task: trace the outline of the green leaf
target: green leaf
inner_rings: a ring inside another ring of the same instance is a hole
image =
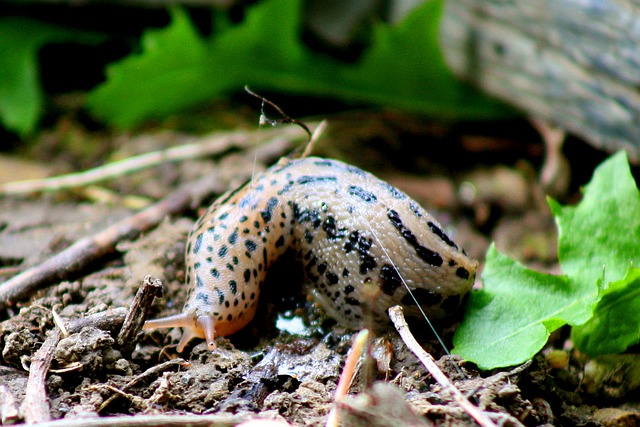
[[[559,257],[563,273],[575,280],[594,281],[601,276],[604,268],[605,282],[617,281],[623,278],[631,264],[640,265],[640,193],[631,174],[625,152],[619,152],[598,167],[592,180],[584,190],[584,197],[576,207],[561,207],[558,203],[551,201],[550,205],[553,213],[556,217],[559,231]]]
[[[34,130],[42,114],[44,100],[44,96],[40,81],[38,55],[40,48],[49,43],[73,40],[85,42],[94,42],[97,37],[74,31],[70,31],[56,26],[21,18],[1,18],[0,23],[0,51],[2,55],[0,62],[0,121],[8,129],[16,132],[24,137]]]
[[[519,364],[529,359],[542,348],[551,332],[566,323],[576,323],[583,322],[590,317],[592,304],[598,293],[595,284],[580,284],[570,281],[566,277],[543,274],[528,269],[502,254],[491,246],[488,252],[483,276],[484,290],[472,292],[468,304],[467,312],[454,337],[454,352],[486,369]]]
[[[491,248],[488,253],[483,277],[484,290],[472,293],[464,320],[454,337],[455,352],[485,368],[513,365],[533,357],[543,346],[549,333],[565,324],[584,327],[574,329],[574,337],[577,347],[589,354],[603,354],[615,352],[639,341],[638,322],[631,313],[640,313],[636,275],[627,272],[631,266],[640,264],[640,193],[630,172],[626,154],[622,152],[613,156],[597,168],[591,181],[586,187],[582,201],[575,207],[562,207],[556,201],[548,200],[559,227],[559,258],[564,276],[550,276],[528,270]],[[600,303],[603,292],[608,297]],[[613,328],[614,321],[620,322]]]
[[[333,97],[348,102],[368,103],[446,117],[479,117],[513,115],[512,111],[495,101],[490,100],[454,78],[444,64],[437,42],[439,21],[442,10],[442,0],[431,0],[417,8],[399,25],[377,25],[372,45],[357,64],[344,64],[310,52],[300,41],[300,26],[302,9],[301,0],[265,0],[251,7],[243,21],[237,25],[220,29],[207,40],[198,35],[186,16],[182,12],[174,11],[172,23],[165,29],[146,32],[143,38],[143,51],[109,67],[106,82],[91,92],[88,105],[93,112],[104,119],[119,126],[131,126],[151,117],[160,117],[176,112],[203,101],[220,97],[231,91],[237,91],[247,84],[257,90],[267,89],[325,97]]]
[[[87,105],[95,114],[118,126],[127,127],[139,122],[142,118],[162,117],[183,108],[208,99],[214,94],[216,86],[224,86],[224,82],[220,81],[221,76],[211,74],[203,67],[206,51],[204,43],[191,24],[185,12],[175,8],[172,13],[172,24],[163,29],[147,31],[142,38],[142,53],[133,55],[107,68],[107,81],[89,94]]]
[[[582,351],[593,357],[622,352],[630,346],[640,342],[640,269],[630,268],[624,279],[611,283],[604,293],[603,297],[597,306],[593,317],[583,325],[572,328],[573,343]]]

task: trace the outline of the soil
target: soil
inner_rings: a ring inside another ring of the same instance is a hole
[[[246,329],[228,338],[216,338],[218,349],[210,352],[201,340],[193,340],[181,355],[175,351],[179,331],[138,332],[136,346],[118,344],[118,326],[113,329],[88,326],[60,337],[46,381],[51,419],[78,425],[121,417],[169,426],[173,415],[233,415],[215,419],[219,425],[234,425],[257,416],[299,425],[324,425],[334,402],[334,393],[355,334],[324,315],[301,291],[300,283],[285,283],[284,275],[275,271],[257,317]],[[480,261],[490,240],[517,259],[544,271],[557,271],[553,220],[539,197],[545,192],[536,176],[544,165],[543,148],[534,131],[521,121],[503,123],[498,131],[469,123],[464,129],[426,124],[419,120],[389,113],[330,116],[331,129],[313,149],[318,154],[348,160],[386,179],[416,198],[456,234],[456,241]],[[3,423],[23,422],[24,413],[16,412],[26,393],[29,370],[37,351],[60,324],[118,308],[129,308],[145,275],[160,279],[164,288],[162,297],[154,301],[151,318],[179,312],[186,298],[183,257],[186,235],[214,195],[200,205],[173,216],[137,238],[121,241],[114,252],[67,280],[54,282],[0,312],[0,409]],[[619,375],[604,375],[587,386],[583,383],[586,361],[571,349],[566,329],[558,331],[539,355],[523,366],[483,373],[472,364],[446,354],[423,324],[413,323],[413,332],[454,384],[499,425],[562,426],[638,425],[640,409],[624,373],[634,368],[633,361],[610,360]],[[472,426],[473,421],[453,399],[450,391],[436,382],[393,330],[385,330],[372,340],[367,361],[361,365],[347,397],[335,405],[341,425],[397,426],[402,425]],[[90,236],[136,211],[120,199],[115,203],[95,203],[85,190],[0,198],[0,257],[3,279],[46,260],[79,239]],[[149,201],[215,168],[221,188],[231,188],[253,174],[253,151],[232,150],[214,158],[168,164],[103,185],[118,194],[133,194]],[[595,164],[605,156],[576,141],[570,141],[564,151],[574,170],[559,199],[574,200]],[[122,140],[112,156],[160,148],[179,134],[147,132],[143,137]],[[449,347],[454,325],[441,331],[445,342]],[[475,193],[465,193],[472,185]]]

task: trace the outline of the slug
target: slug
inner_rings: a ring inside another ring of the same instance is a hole
[[[177,348],[180,353],[192,338],[205,338],[210,349],[215,349],[214,336],[227,336],[245,327],[254,316],[269,266],[288,251],[292,251],[304,270],[310,293],[328,314],[347,327],[358,328],[366,312],[379,320],[388,320],[386,312],[389,307],[399,304],[404,306],[406,316],[419,315],[418,303],[431,319],[446,317],[459,306],[473,284],[477,265],[443,230],[436,220],[413,200],[391,185],[360,169],[336,160],[310,157],[296,160],[284,159],[250,182],[220,197],[197,222],[189,236],[186,248],[186,282],[190,289],[187,302],[181,314],[147,321],[144,330],[169,327],[183,327],[183,334]]]

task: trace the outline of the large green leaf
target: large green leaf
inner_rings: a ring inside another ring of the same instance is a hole
[[[529,270],[491,249],[483,273],[484,290],[472,294],[465,319],[454,337],[455,352],[485,368],[514,365],[530,358],[545,345],[547,335],[564,324],[583,327],[574,328],[574,342],[584,352],[595,355],[616,352],[640,341],[637,316],[628,313],[640,313],[639,283],[635,270],[627,271],[640,262],[640,194],[630,172],[626,154],[620,151],[597,168],[591,181],[585,188],[583,200],[576,207],[563,207],[553,201],[549,201],[559,227],[559,258],[564,276],[548,276]],[[602,293],[607,296],[599,303]],[[612,328],[613,322],[621,322]]]
[[[597,299],[598,291],[594,283],[575,283],[563,276],[555,276],[540,273],[527,269],[499,252],[492,246],[488,252],[482,277],[484,285],[483,291],[471,293],[467,312],[454,337],[454,352],[486,369],[519,364],[529,359],[543,347],[552,331],[568,322],[573,324],[585,322],[591,315],[593,303]]]
[[[88,105],[95,113],[119,126],[126,127],[138,122],[143,118],[161,117],[207,99],[214,95],[216,86],[225,86],[220,76],[209,73],[203,65],[206,57],[206,46],[191,24],[188,17],[183,11],[177,9],[172,12],[172,24],[164,29],[147,31],[142,39],[142,53],[131,55],[123,60],[107,67],[107,81],[89,94]]]
[[[165,29],[149,31],[144,35],[142,52],[109,66],[107,81],[90,94],[88,105],[95,114],[118,126],[130,126],[150,117],[160,117],[208,99],[219,97],[248,85],[255,89],[265,89],[336,98],[349,102],[367,103],[448,117],[482,117],[512,114],[506,107],[481,95],[452,76],[444,64],[437,43],[439,21],[442,10],[442,0],[431,0],[418,7],[401,23],[394,26],[379,24],[376,28],[371,47],[356,64],[344,64],[311,52],[300,42],[301,0],[265,0],[253,6],[240,24],[219,29],[208,40],[199,35],[183,13],[174,12],[171,24]]]

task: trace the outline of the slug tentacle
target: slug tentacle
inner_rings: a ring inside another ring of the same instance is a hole
[[[368,173],[339,161],[310,157],[278,163],[248,184],[221,197],[197,223],[189,237],[186,250],[187,282],[191,292],[182,314],[147,322],[144,328],[181,327],[185,330],[177,350],[182,351],[186,342],[195,337],[206,338],[209,348],[215,348],[214,337],[230,335],[247,325],[255,315],[258,299],[270,266],[287,251],[293,251],[303,267],[312,296],[326,309],[327,313],[348,327],[357,328],[361,324],[364,304],[376,320],[387,323],[386,309],[397,304],[404,305],[406,315],[419,315],[418,304],[429,316],[441,318],[454,312],[473,284],[477,263],[466,255],[443,230],[436,220],[405,194]],[[372,292],[363,293],[364,286],[378,286],[375,301],[364,300]]]

